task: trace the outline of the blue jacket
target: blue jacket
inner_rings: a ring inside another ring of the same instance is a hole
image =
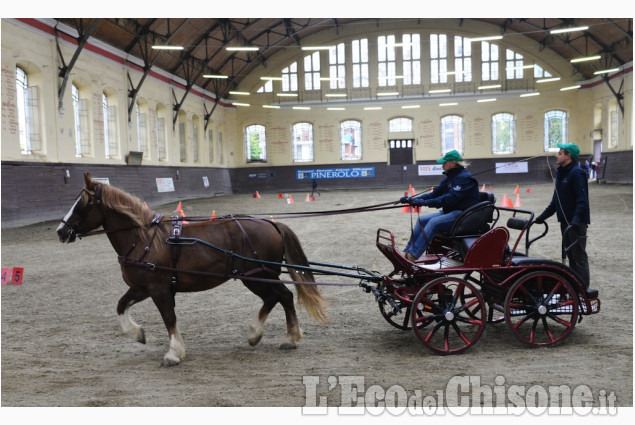
[[[466,168],[462,167],[456,167],[444,173],[446,176],[442,182],[430,192],[417,197],[428,201],[426,203],[429,207],[442,208],[444,213],[451,212],[457,210],[464,210],[479,202],[479,195],[478,182]]]
[[[558,222],[572,224],[590,224],[590,211],[588,193],[588,180],[585,172],[575,161],[564,167],[559,167],[556,171],[556,180],[554,194],[552,200],[545,210],[540,216],[543,220],[557,213]]]

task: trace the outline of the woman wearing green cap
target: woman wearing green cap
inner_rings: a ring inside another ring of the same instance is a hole
[[[589,288],[590,279],[589,264],[586,249],[587,228],[590,223],[590,212],[588,194],[588,182],[586,174],[578,164],[577,159],[580,153],[579,147],[575,143],[557,144],[560,149],[555,160],[558,166],[556,173],[556,180],[553,198],[545,210],[535,219],[535,223],[542,223],[556,212],[563,237],[562,243],[564,247],[571,247],[567,254],[570,267],[576,272],[587,289]]]
[[[436,161],[443,164],[445,179],[436,187],[432,191],[416,197],[409,198],[404,196],[400,199],[400,203],[405,203],[415,206],[425,206],[435,208],[442,208],[442,211],[425,215],[419,218],[413,230],[409,241],[405,248],[404,253],[407,259],[414,262],[425,252],[434,235],[440,232],[450,230],[453,222],[460,214],[464,210],[479,202],[479,195],[478,182],[472,175],[461,163],[462,157],[455,149],[446,153],[443,158]]]

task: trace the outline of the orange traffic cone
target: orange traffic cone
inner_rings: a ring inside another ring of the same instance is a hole
[[[314,195],[312,198],[313,203],[314,202],[316,201],[316,197]]]
[[[310,195],[308,192],[305,199],[305,202],[311,202]]]
[[[261,198],[261,196],[260,196],[258,191],[256,191],[254,195],[253,193],[253,198]]]
[[[284,198],[283,194],[282,193],[278,193],[278,198],[280,199]]]
[[[185,215],[183,210],[182,207],[181,201],[179,201],[179,203],[177,207],[176,211],[180,213],[180,217],[185,218]],[[188,223],[188,221],[184,220],[182,220],[182,223]]]
[[[274,216],[270,216],[270,220],[271,222],[275,222],[275,221],[273,217]]]
[[[410,196],[412,196],[416,195],[416,193],[413,187],[412,186],[411,184],[409,187],[408,194],[409,192]]]
[[[507,205],[505,205],[509,208],[512,208],[513,210],[514,206],[514,205],[511,199],[511,197],[510,197],[508,198],[507,199]]]
[[[519,185],[517,185],[514,191],[514,194],[519,194]]]
[[[215,210],[214,210],[210,218],[210,220],[213,219],[217,218],[216,217],[216,215]]]
[[[515,204],[514,202],[514,207],[516,207],[517,208],[522,206],[522,204],[518,193],[516,196]]]
[[[486,191],[486,187],[485,184],[483,184],[481,190],[482,192]]]
[[[489,189],[492,193],[494,191],[492,186],[489,186]]]
[[[287,203],[290,204],[294,204],[294,203],[293,199],[291,195],[289,195],[287,199]]]
[[[508,199],[506,194],[504,194],[500,204],[501,207],[507,207],[507,201]]]

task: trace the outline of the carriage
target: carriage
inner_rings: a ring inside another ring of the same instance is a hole
[[[529,239],[534,217],[532,211],[496,206],[493,194],[481,192],[481,201],[458,215],[449,232],[434,236],[425,255],[412,263],[398,251],[393,232],[384,228],[377,229],[376,246],[394,266],[388,275],[360,267],[308,261],[297,237],[286,224],[248,216],[188,217],[189,225],[178,214],[168,218],[153,212],[139,199],[119,189],[93,180],[87,172],[84,187],[57,229],[60,242],[73,242],[77,237],[106,233],[118,256],[123,278],[129,289],[118,302],[117,311],[123,332],[139,342],[145,343],[145,332],[131,317],[129,307],[150,297],[160,312],[168,332],[170,347],[161,365],[177,365],[185,356],[185,346],[176,325],[175,294],[211,289],[230,279],[238,279],[263,300],[263,305],[249,328],[248,343],[256,346],[262,337],[267,316],[278,302],[284,307],[287,324],[287,337],[280,349],[294,348],[303,335],[297,320],[292,293],[284,284],[295,283],[299,301],[318,322],[328,321],[319,287],[333,283],[315,281],[315,276],[328,275],[360,281],[355,284],[375,296],[381,315],[396,328],[413,331],[424,345],[439,354],[458,354],[477,342],[487,323],[505,322],[515,337],[530,347],[553,346],[563,342],[583,316],[600,312],[598,291],[585,288],[577,274],[563,263],[527,255],[531,244],[548,233],[547,223],[539,236]],[[288,273],[293,281],[280,280],[281,273]],[[510,215],[505,226],[499,225],[505,215]],[[518,233],[513,239],[509,231]]]

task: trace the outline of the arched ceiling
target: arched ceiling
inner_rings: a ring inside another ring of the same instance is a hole
[[[260,65],[267,65],[267,61],[282,48],[293,46],[302,46],[308,36],[327,29],[341,31],[344,27],[365,21],[374,23],[396,19],[316,18],[83,18],[58,18],[57,21],[77,30],[80,36],[90,31],[90,36],[144,61],[147,66],[155,67],[182,78],[189,85],[195,85],[215,93],[220,97],[239,85],[243,78]],[[589,55],[602,55],[602,60],[572,65],[583,79],[592,79],[596,70],[619,67],[633,60],[633,20],[629,18],[468,18],[455,18],[460,26],[469,20],[480,21],[498,26],[502,35],[508,32],[521,33],[534,40],[545,49],[549,49],[567,60]],[[550,34],[551,29],[588,26],[588,30],[557,34]],[[184,46],[182,51],[159,51],[151,49],[151,45],[173,45]],[[246,46],[257,47],[258,51],[227,51],[227,46]],[[207,74],[227,75],[227,79],[203,78]]]

